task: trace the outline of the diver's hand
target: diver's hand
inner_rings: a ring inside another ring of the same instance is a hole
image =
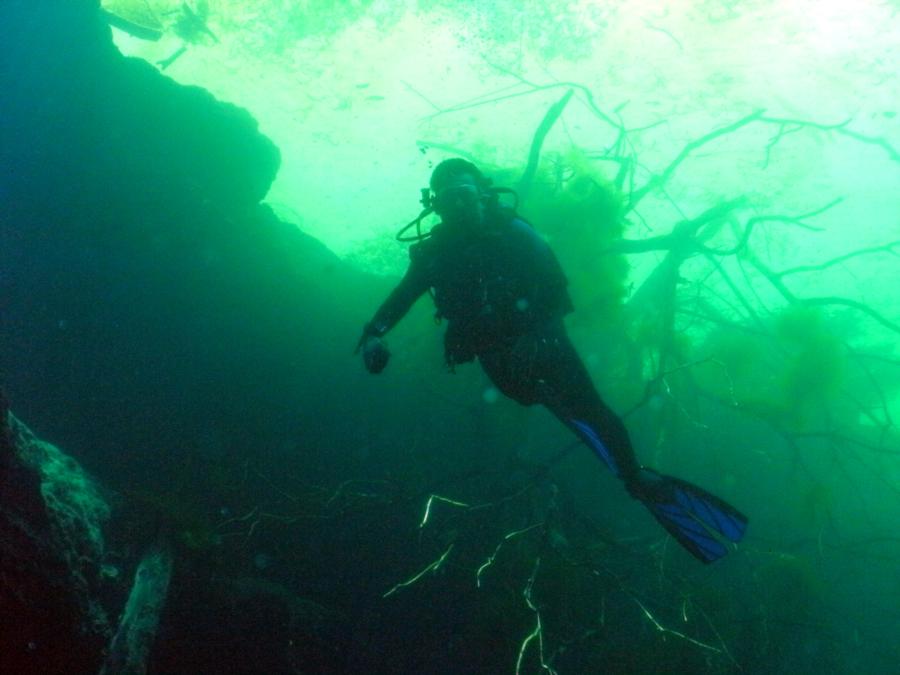
[[[376,336],[367,336],[362,343],[363,360],[366,368],[370,373],[375,374],[382,372],[387,365],[390,357],[390,353],[384,341]]]

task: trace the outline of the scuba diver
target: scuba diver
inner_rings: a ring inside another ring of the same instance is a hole
[[[444,337],[445,357],[449,368],[478,359],[485,373],[499,390],[522,405],[542,404],[583,442],[624,482],[627,492],[643,503],[657,520],[687,551],[706,564],[727,554],[726,542],[739,542],[748,526],[746,517],[727,503],[690,483],[657,472],[638,463],[625,426],[600,397],[567,334],[562,318],[573,310],[563,270],[548,245],[514,209],[500,204],[500,195],[513,190],[495,187],[474,164],[459,158],[444,160],[433,170],[429,189],[422,189],[423,212],[396,235],[402,241],[415,241],[409,250],[410,263],[404,277],[365,326],[357,346],[370,373],[381,373],[391,356],[383,339],[423,293],[431,291],[437,310],[436,318],[449,323]],[[421,219],[433,212],[442,218],[426,235],[420,232]],[[415,224],[417,235],[403,236]]]

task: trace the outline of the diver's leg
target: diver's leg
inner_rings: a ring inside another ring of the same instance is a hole
[[[628,484],[640,469],[627,431],[622,421],[600,397],[583,363],[567,335],[564,327],[560,321],[543,335],[536,358],[534,374],[537,380],[539,401],[580,438],[614,473]]]
[[[746,516],[723,500],[692,484],[639,465],[623,422],[601,400],[585,368],[561,325],[548,342],[544,343],[546,359],[538,359],[540,401],[602,458],[614,473],[623,480],[629,493],[644,504],[661,525],[690,553],[705,564],[723,557],[728,551],[727,542],[736,543],[743,538],[748,522]]]
[[[587,371],[569,339],[561,320],[555,320],[521,337],[515,344],[480,356],[482,367],[493,383],[507,396],[524,405],[539,403],[546,407],[604,461],[614,473],[628,483],[639,469],[629,437],[623,423],[601,399],[595,388]]]
[[[485,372],[504,394],[525,405],[541,403],[593,450],[624,483],[629,493],[644,504],[661,525],[690,553],[704,563],[714,562],[728,552],[727,542],[735,543],[741,540],[747,527],[747,517],[719,498],[692,484],[638,465],[626,428],[621,420],[600,398],[587,371],[569,339],[561,321],[522,337],[515,345],[480,357]]]
[[[741,540],[747,527],[747,517],[719,498],[692,484],[639,465],[625,427],[620,418],[601,400],[586,369],[570,341],[561,320],[520,338],[516,345],[481,358],[485,371],[502,392],[523,404],[541,403],[593,450],[624,483],[629,493],[644,504],[661,525],[690,553],[705,564],[723,557],[728,551],[727,542],[735,543]]]

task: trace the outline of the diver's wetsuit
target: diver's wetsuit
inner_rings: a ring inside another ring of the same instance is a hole
[[[524,405],[543,404],[602,458],[614,472],[628,482],[639,469],[625,426],[601,399],[567,335],[562,318],[573,309],[564,274],[553,252],[528,223],[511,213],[500,211],[489,215],[485,226],[474,232],[441,224],[433,228],[431,237],[410,247],[410,265],[403,279],[366,326],[365,334],[382,337],[398,322],[423,293],[432,288],[438,317],[449,321],[445,337],[445,357],[450,368],[478,357],[486,374],[502,393]]]

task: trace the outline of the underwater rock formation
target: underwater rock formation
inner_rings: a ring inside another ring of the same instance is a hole
[[[103,564],[104,540],[101,525],[109,515],[109,507],[79,464],[52,445],[36,438],[4,405],[0,411],[3,427],[0,436],[0,626],[0,664],[7,673],[94,672],[99,664],[99,656],[111,633],[107,614],[97,597],[108,580]]]
[[[115,48],[97,0],[45,3],[13,0],[0,4],[0,87],[0,164],[16,169],[0,173],[0,372],[19,413],[48,436],[58,440],[105,485],[121,493],[186,494],[204,514],[215,474],[205,470],[209,463],[241,462],[264,449],[279,448],[311,474],[314,466],[297,451],[298,430],[320,429],[329,394],[311,399],[303,382],[325,382],[338,362],[356,374],[360,364],[350,356],[364,312],[385,289],[352,276],[325,247],[260,204],[278,168],[279,154],[247,111],[217,100],[205,90],[178,85],[147,63],[123,57]],[[113,630],[94,594],[97,584],[115,585],[109,616],[117,615],[125,601],[124,574],[116,581],[103,577],[100,523],[108,511],[77,465],[39,442],[10,416],[0,476],[1,625],[0,672],[97,672]],[[209,643],[221,635],[236,636],[245,617],[236,611],[221,622],[196,605],[203,584],[174,575],[170,618],[162,617],[160,629],[177,648],[161,655],[175,664],[194,653],[208,660],[220,653],[192,640],[198,624],[178,621],[190,607],[208,621]],[[64,519],[55,524],[47,514],[41,470],[18,460],[18,442],[73,484],[55,485],[47,495]],[[253,618],[278,624],[287,596],[244,589],[240,601],[256,608]],[[143,548],[153,531],[131,531],[121,557]],[[208,593],[223,607],[232,607],[236,591],[226,584]],[[290,636],[310,634],[293,600],[286,611],[296,624]],[[117,513],[106,539],[119,552],[114,529],[123,525]],[[196,562],[197,577],[208,579],[211,562]],[[274,652],[269,636],[259,635],[259,652]],[[306,643],[290,650],[291,659],[309,648]],[[316,461],[345,461],[336,453]],[[340,300],[360,288],[358,300]]]
[[[245,109],[217,100],[202,88],[181,86],[141,59],[124,58],[113,45],[110,29],[95,0],[74,0],[64,3],[5,2],[0,10],[3,30],[15,33],[4,38],[4,60],[10,66],[2,73],[4,116],[2,154],[3,166],[16,166],[14,175],[4,177],[17,189],[43,187],[44,198],[80,199],[80,205],[88,205],[99,199],[111,204],[138,203],[151,212],[171,206],[171,200],[213,203],[231,213],[252,208],[266,193],[278,169],[281,155],[273,143],[258,131],[256,122]],[[49,223],[53,230],[63,223]]]
[[[0,127],[0,164],[17,168],[0,176],[0,295],[5,299],[0,324],[0,371],[20,413],[36,421],[105,479],[113,476],[157,474],[168,455],[193,444],[208,454],[212,427],[243,416],[246,410],[298,410],[304,401],[284,403],[271,384],[317,379],[327,358],[304,356],[304,345],[334,345],[350,368],[349,356],[364,310],[355,316],[335,294],[332,279],[347,272],[325,247],[260,204],[278,168],[279,152],[247,111],[219,100],[200,88],[180,86],[143,60],[126,58],[117,51],[97,0],[76,0],[64,3],[11,2],[0,5],[0,28],[9,34],[0,43],[8,68],[0,71],[3,123]],[[255,431],[239,424],[261,446],[283,420],[260,419]],[[105,419],[106,424],[85,434],[89,419]],[[380,289],[371,289],[358,303],[365,308]],[[130,414],[113,414],[127,398]],[[136,469],[144,457],[151,465]]]
[[[138,675],[147,672],[149,655],[155,639],[162,611],[166,601],[174,563],[172,548],[162,542],[146,554],[137,569],[131,591],[118,628],[111,643],[100,675]]]

